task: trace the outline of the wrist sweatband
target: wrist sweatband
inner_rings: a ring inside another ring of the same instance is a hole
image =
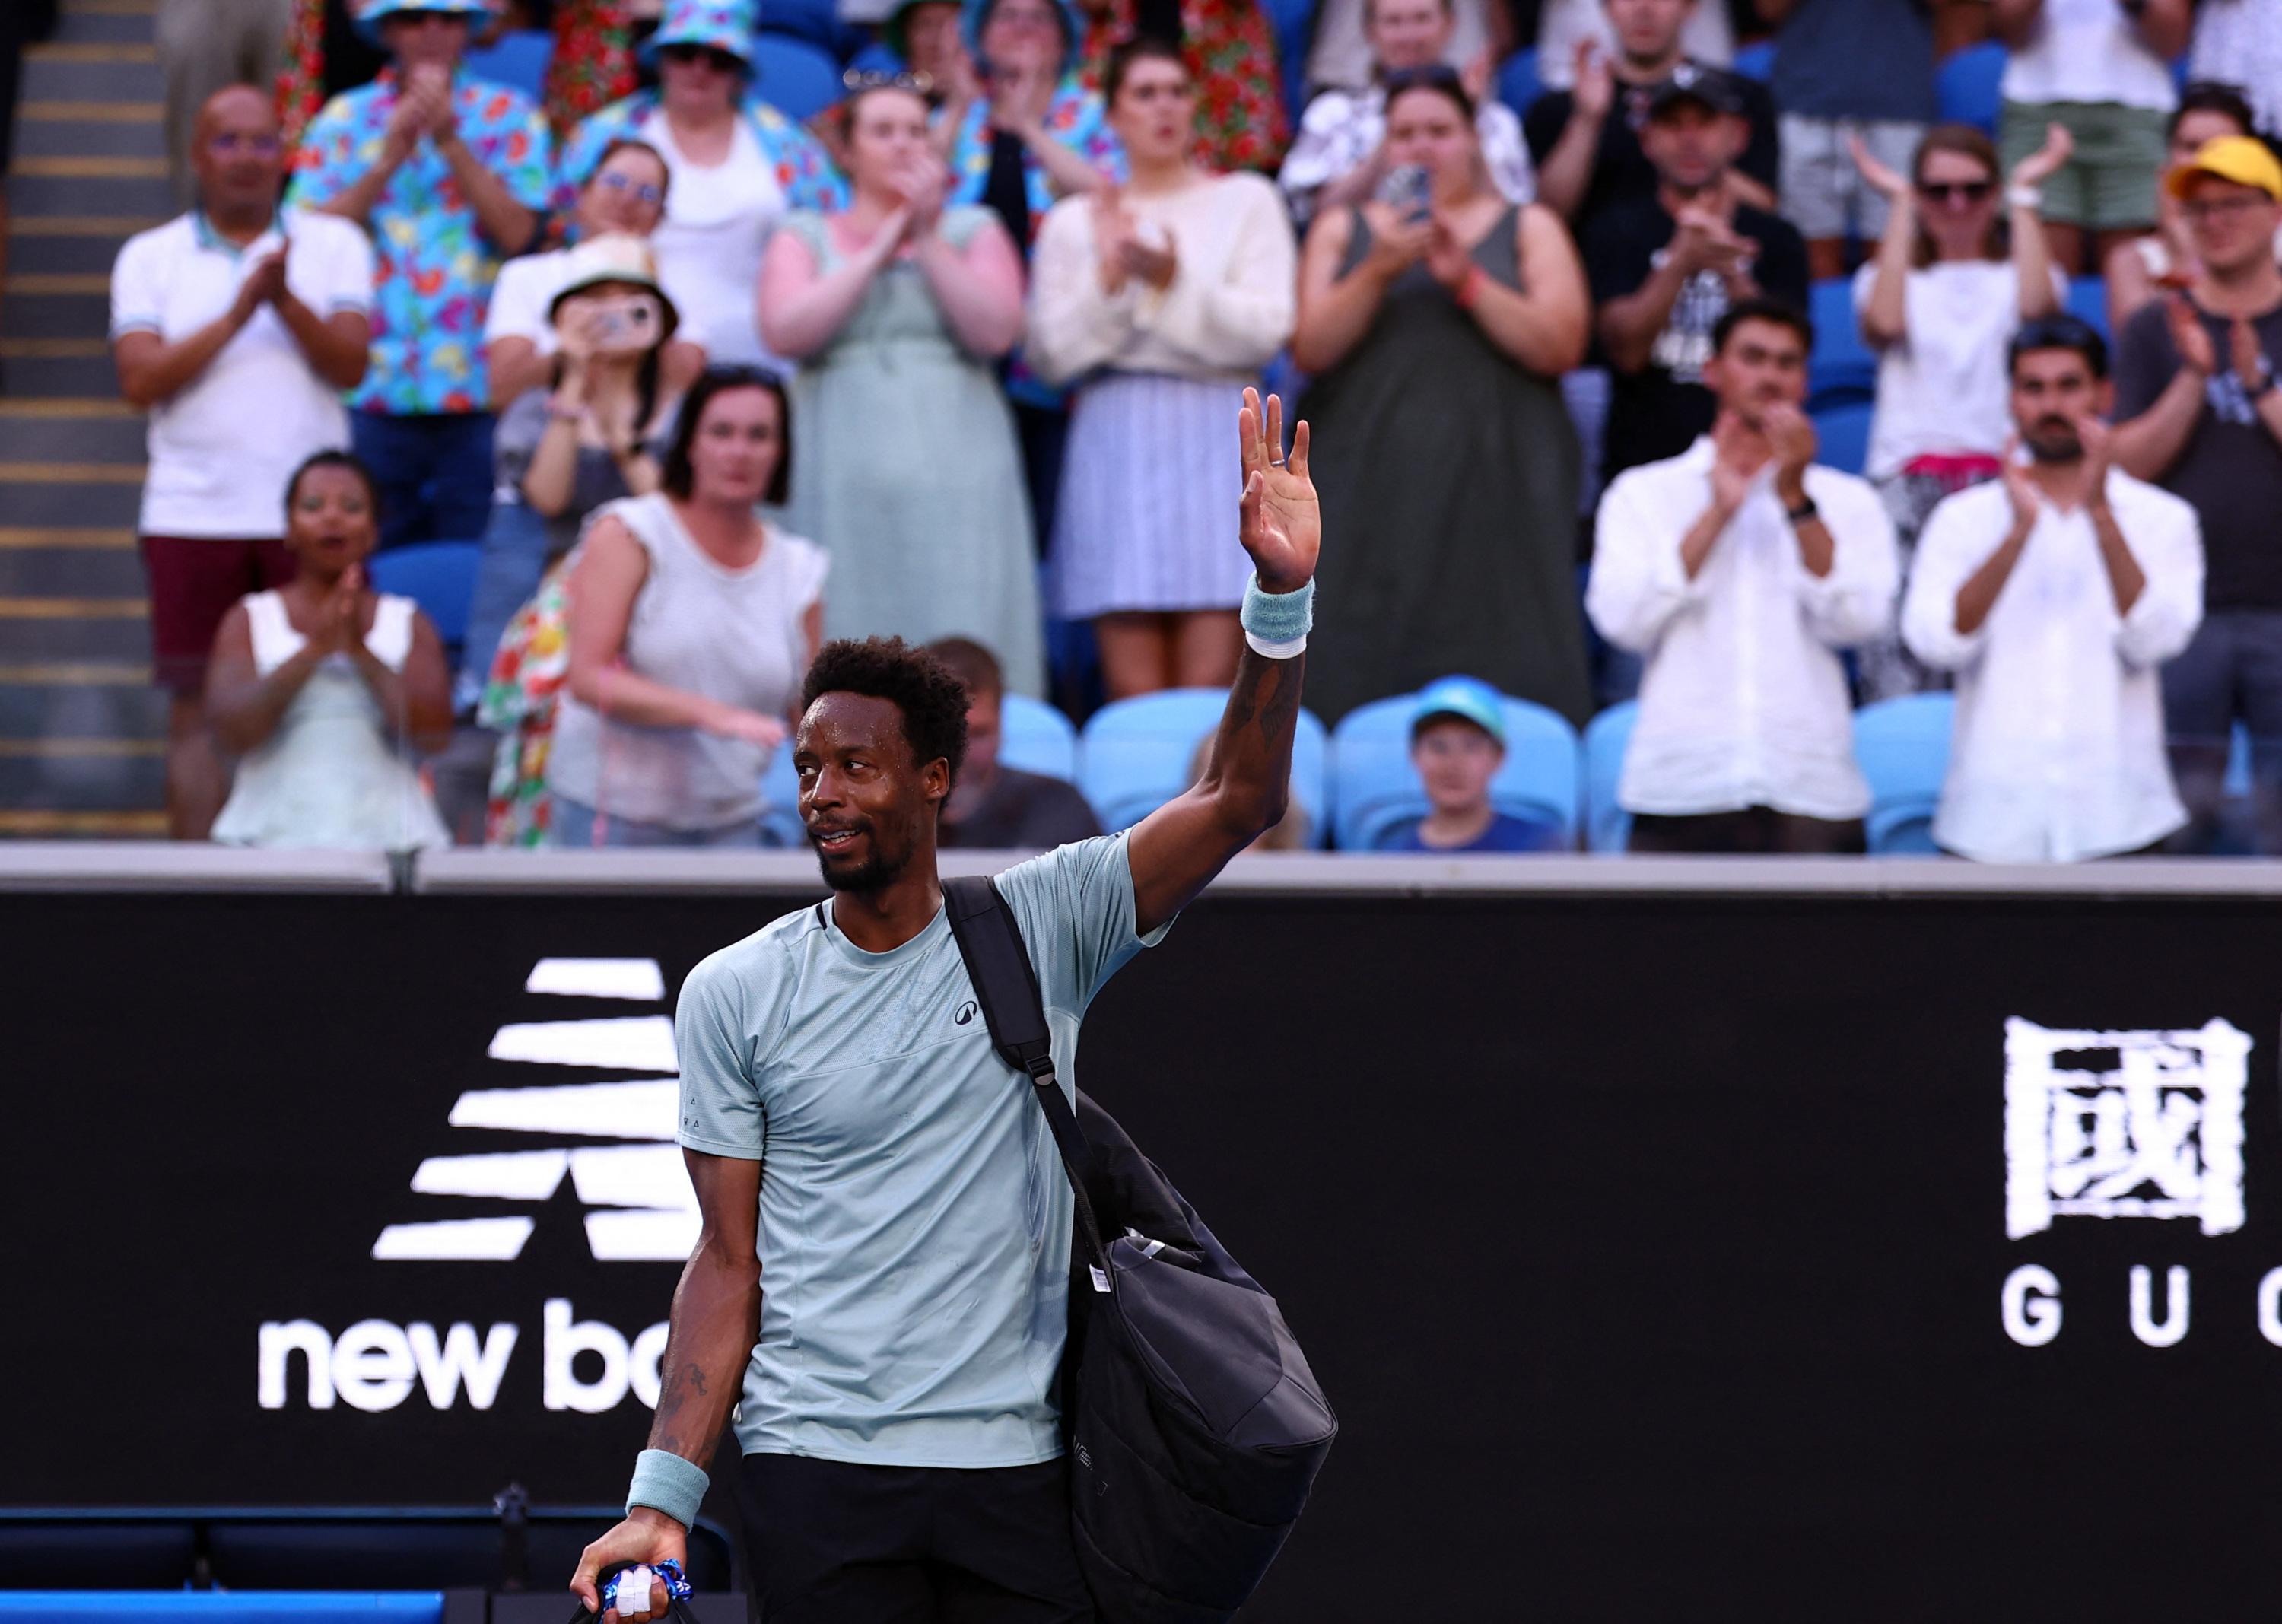
[[[1277,660],[1291,659],[1304,650],[1312,622],[1313,579],[1294,592],[1270,594],[1261,587],[1255,572],[1248,581],[1239,617],[1248,647],[1263,657]]]
[[[2043,199],[2043,193],[2039,188],[2024,184],[2013,184],[2006,189],[2006,198],[2010,206],[2036,210],[2040,208]]]
[[[640,1453],[627,1496],[627,1511],[640,1505],[663,1511],[687,1527],[694,1525],[710,1480],[705,1471],[688,1460],[669,1451],[648,1448]]]

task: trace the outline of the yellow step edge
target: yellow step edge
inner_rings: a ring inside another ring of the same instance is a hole
[[[0,462],[0,486],[10,484],[78,484],[141,485],[146,477],[147,464],[24,462]]]
[[[120,400],[91,397],[34,397],[0,399],[0,417],[42,419],[66,418],[80,419],[139,419],[144,414]]]
[[[27,121],[132,123],[155,122],[164,116],[164,103],[151,101],[108,101],[27,100],[19,105],[19,116]]]
[[[59,662],[31,664],[0,665],[0,685],[39,687],[70,687],[148,686],[153,674],[150,666],[128,662]]]
[[[109,341],[97,338],[0,338],[0,359],[60,359],[107,357],[110,352]]]
[[[0,809],[0,835],[23,838],[91,836],[165,838],[167,829],[166,815],[163,812],[71,811],[36,809]]]
[[[0,550],[81,549],[132,550],[136,545],[136,532],[131,529],[84,527],[0,527]]]
[[[99,272],[80,273],[20,273],[8,276],[4,285],[5,293],[12,295],[66,295],[107,294],[110,290],[110,278],[107,274]]]
[[[148,758],[164,754],[166,741],[107,738],[43,738],[27,740],[0,739],[0,758],[85,759],[89,758]]]
[[[135,215],[58,215],[17,217],[12,221],[10,230],[12,237],[93,237],[120,240],[166,223],[166,217]]]
[[[14,175],[43,178],[166,179],[171,172],[164,158],[107,156],[35,156],[18,158],[13,169]]]
[[[0,597],[0,619],[147,619],[149,610],[147,601],[140,597],[71,598],[39,598]]]
[[[154,43],[55,42],[31,46],[24,55],[31,62],[156,64],[158,58]]]

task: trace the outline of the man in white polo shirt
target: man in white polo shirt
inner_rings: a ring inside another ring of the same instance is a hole
[[[1646,657],[1638,717],[1618,784],[1618,804],[1634,814],[1633,851],[1827,854],[1862,851],[1870,792],[1854,758],[1847,678],[1836,650],[1882,631],[1892,611],[1898,578],[1895,538],[1880,498],[1865,480],[1812,462],[1817,438],[1801,409],[1812,330],[1804,315],[1775,300],[1737,302],[1717,322],[1703,379],[1718,403],[1713,430],[1680,456],[1628,470],[1611,485],[1600,507],[1586,607],[1605,638]]]
[[[345,220],[276,209],[284,162],[276,116],[267,95],[238,85],[215,93],[199,113],[190,156],[201,201],[191,212],[128,240],[113,274],[112,344],[125,399],[149,412],[148,466],[139,526],[151,594],[155,680],[172,695],[167,770],[168,829],[175,839],[203,840],[228,791],[228,773],[207,732],[202,703],[206,665],[221,618],[241,596],[279,584],[292,570],[283,546],[287,478],[312,453],[348,444],[348,422],[338,392],[359,383],[366,369],[373,260],[365,235]]]

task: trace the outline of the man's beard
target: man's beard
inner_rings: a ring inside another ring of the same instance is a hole
[[[2045,424],[2022,437],[2022,442],[2033,461],[2042,464],[2055,465],[2071,463],[2081,460],[2084,454],[2081,438],[2071,426]]]
[[[821,877],[829,888],[841,893],[866,894],[882,890],[900,878],[910,864],[909,851],[897,857],[881,853],[876,827],[867,832],[871,844],[871,853],[858,864],[835,867],[811,839],[811,849],[817,851]]]

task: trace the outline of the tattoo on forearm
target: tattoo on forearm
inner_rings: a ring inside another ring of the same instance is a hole
[[[708,1381],[703,1369],[693,1360],[669,1375],[661,1392],[650,1441],[651,1447],[676,1453],[684,1453],[680,1418],[681,1408],[693,1394],[700,1400],[708,1395]]]

